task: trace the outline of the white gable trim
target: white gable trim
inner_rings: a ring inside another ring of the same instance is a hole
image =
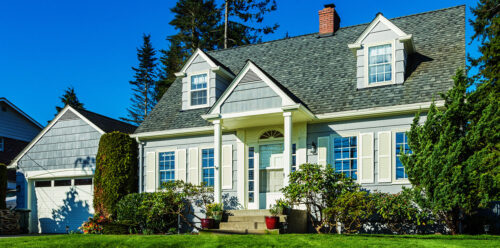
[[[381,14],[378,14],[376,17],[358,38],[355,42],[354,44],[361,44],[361,43],[371,32],[380,21],[399,36],[401,37],[406,36],[404,37],[408,36],[407,34],[400,29],[390,21]]]
[[[211,68],[217,67],[217,66],[202,50],[198,48],[190,57],[186,63],[185,63],[180,72],[176,73],[176,76],[181,76],[185,74],[187,69],[192,63],[195,59],[195,58],[199,56],[203,59],[209,64]]]
[[[12,168],[16,166],[20,158],[24,156],[45,134],[49,131],[66,112],[71,111],[81,119],[83,120],[101,134],[104,134],[105,132],[78,112],[78,111],[74,110],[71,106],[67,105],[66,107],[61,110],[58,114],[40,133],[21,151],[14,159],[8,167]]]
[[[255,65],[252,61],[248,61],[244,67],[232,82],[222,95],[216,102],[207,115],[211,115],[220,114],[221,105],[223,104],[249,70],[252,70],[261,79],[277,94],[281,97],[282,101],[282,106],[298,104],[294,101],[283,91],[266,75],[264,74],[262,70]]]

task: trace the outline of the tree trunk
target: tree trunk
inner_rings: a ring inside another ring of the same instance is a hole
[[[228,1],[230,0],[225,0],[225,8],[224,25],[224,49],[228,48],[227,47],[227,43],[228,39],[227,35],[228,31]]]
[[[455,235],[459,234],[459,223],[460,221],[459,216],[460,210],[458,209],[453,209],[449,212],[445,213],[445,215],[444,219],[447,226],[450,230],[451,235]]]

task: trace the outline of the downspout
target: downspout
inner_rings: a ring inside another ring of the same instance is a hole
[[[143,145],[144,145],[141,141],[140,143],[139,137],[136,137],[136,140],[139,146],[139,183],[138,192],[141,193],[143,192]]]

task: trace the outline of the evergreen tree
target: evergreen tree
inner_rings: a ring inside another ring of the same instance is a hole
[[[256,24],[263,23],[265,14],[276,10],[277,6],[275,0],[224,0],[222,9],[224,13],[223,28],[224,32],[222,42],[219,46],[225,48],[260,42],[261,38],[260,34],[267,34],[272,33],[279,27],[278,23],[271,26],[258,27],[249,25],[249,23]]]
[[[143,43],[142,47],[137,49],[137,55],[139,62],[138,67],[131,67],[135,71],[134,80],[129,82],[133,87],[134,94],[131,99],[132,105],[127,109],[128,113],[128,118],[119,118],[137,125],[142,123],[150,111],[152,110],[156,103],[155,98],[155,92],[154,90],[157,79],[157,73],[156,52],[151,43],[150,39],[150,35],[143,34]]]
[[[171,10],[175,14],[173,20],[169,23],[173,26],[180,32],[171,38],[179,42],[182,48],[184,53],[191,54],[197,49],[210,50],[217,48],[217,42],[218,24],[220,20],[220,15],[216,8],[214,0],[179,0]]]
[[[60,98],[61,102],[62,102],[63,106],[56,106],[56,111],[57,111],[56,115],[67,105],[69,105],[74,108],[77,109],[85,109],[83,103],[80,102],[75,92],[74,87],[71,86],[66,89],[64,93]]]
[[[159,101],[163,95],[174,81],[176,78],[175,73],[180,71],[183,63],[186,57],[182,50],[181,45],[179,41],[169,36],[168,40],[170,44],[168,50],[161,50],[162,55],[160,58],[161,67],[160,70],[159,79],[156,84],[155,89],[155,100]]]

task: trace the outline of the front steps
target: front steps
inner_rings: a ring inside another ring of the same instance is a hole
[[[272,230],[268,230],[266,226],[265,220],[265,216],[270,216],[269,210],[226,210],[227,216],[227,221],[222,221],[219,226],[219,229],[214,229],[204,230],[199,233],[203,234],[279,234],[279,229]],[[285,222],[287,217],[286,215],[280,215],[280,223]]]

